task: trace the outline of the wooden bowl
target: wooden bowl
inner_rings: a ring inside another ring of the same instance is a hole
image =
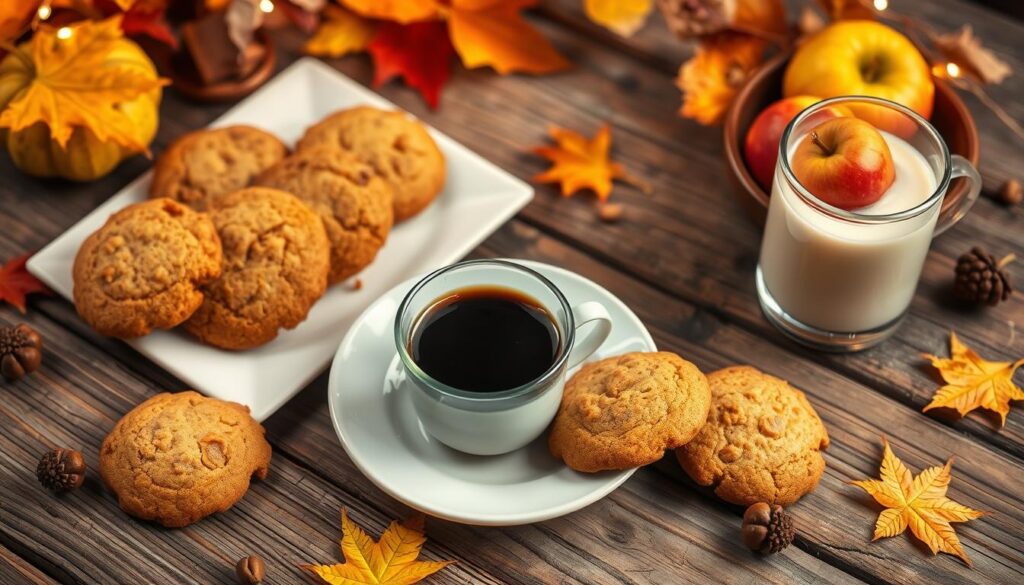
[[[751,174],[744,160],[743,146],[748,129],[761,111],[782,96],[781,88],[785,67],[791,55],[787,53],[772,58],[754,72],[737,94],[726,116],[724,126],[724,148],[729,174],[734,184],[738,200],[755,223],[764,225],[770,196]],[[934,106],[930,122],[945,140],[951,154],[960,154],[977,167],[979,154],[979,138],[973,118],[963,102],[951,87],[941,80],[936,79]],[[942,204],[939,223],[957,208],[959,202],[967,194],[968,186],[964,179],[954,179]]]
[[[169,60],[167,67],[175,89],[185,96],[196,101],[212,103],[234,102],[250,94],[269,80],[273,74],[276,63],[276,55],[273,40],[263,29],[258,29],[255,35],[256,42],[264,45],[265,51],[262,60],[248,76],[242,79],[225,81],[210,85],[203,84],[191,60],[184,57],[184,50]]]

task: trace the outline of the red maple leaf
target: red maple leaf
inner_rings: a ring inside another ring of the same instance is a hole
[[[177,40],[170,31],[168,24],[164,18],[166,3],[155,1],[136,1],[124,14],[121,28],[128,37],[147,36],[172,48],[177,48],[178,44]],[[95,0],[95,5],[106,17],[121,12],[120,6],[113,0]]]
[[[49,288],[27,271],[25,266],[30,254],[25,254],[9,261],[0,268],[0,303],[7,301],[22,313],[26,313],[25,299],[28,294],[37,293],[52,294]]]
[[[440,90],[449,77],[454,51],[445,22],[439,21],[422,21],[403,25],[392,22],[381,22],[368,48],[375,65],[374,87],[379,86],[395,76],[401,76],[409,86],[418,90],[431,108],[436,109],[438,105]]]

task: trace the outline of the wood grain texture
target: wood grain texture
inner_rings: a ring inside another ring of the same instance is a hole
[[[1024,472],[1024,416],[1017,407],[1002,431],[978,413],[960,420],[919,413],[938,384],[918,354],[943,352],[950,327],[987,356],[1024,356],[1024,294],[990,312],[964,312],[947,301],[955,256],[975,243],[1024,257],[1023,208],[1009,210],[984,199],[963,224],[936,240],[907,321],[896,338],[868,353],[839,357],[810,353],[782,339],[761,317],[751,281],[761,236],[731,199],[722,159],[720,129],[701,127],[677,117],[679,96],[671,77],[692,48],[671,38],[657,20],[632,39],[619,39],[584,20],[577,0],[558,0],[530,19],[578,65],[564,74],[537,78],[458,70],[434,112],[404,85],[386,84],[380,93],[523,179],[545,168],[527,149],[544,141],[549,122],[592,133],[606,119],[614,128],[616,158],[656,187],[651,197],[617,186],[613,197],[627,208],[622,222],[602,225],[588,196],[563,200],[552,187],[540,187],[534,202],[472,255],[532,258],[575,270],[607,287],[636,311],[662,348],[679,352],[707,371],[732,363],[748,363],[785,378],[808,393],[833,438],[821,486],[791,509],[800,535],[794,548],[765,559],[751,554],[738,543],[739,510],[689,481],[670,457],[641,471],[606,499],[566,517],[529,526],[501,529],[469,527],[430,519],[425,557],[459,559],[431,583],[807,583],[1024,582],[1024,507],[1017,492]],[[182,384],[125,345],[91,333],[62,299],[34,300],[28,321],[42,332],[48,348],[42,370],[16,384],[0,386],[0,582],[121,582],[230,583],[234,560],[249,553],[264,556],[272,582],[304,582],[299,563],[338,561],[338,511],[343,506],[373,534],[410,512],[363,477],[338,445],[325,402],[326,376],[321,376],[265,424],[275,453],[270,475],[229,512],[175,532],[130,520],[92,474],[84,489],[56,498],[35,485],[34,468],[40,454],[51,446],[78,447],[94,467],[98,445],[120,415],[157,391],[183,389]],[[883,432],[906,463],[917,470],[957,455],[950,497],[993,514],[957,528],[976,568],[971,571],[949,556],[932,557],[907,536],[868,543],[879,507],[846,481],[876,476]],[[25,178],[0,155],[0,259],[41,247],[143,171],[151,164],[138,156],[101,180],[84,186]],[[938,28],[952,29],[965,20],[1017,71],[1024,71],[1023,26],[971,5],[908,0],[899,9],[921,13]],[[982,108],[971,102],[983,138],[982,169],[989,191],[1024,167],[1024,148]],[[190,104],[168,89],[154,153],[184,131],[204,126],[229,107]],[[1016,75],[991,91],[1019,119],[1024,118],[1024,79]],[[279,70],[295,59],[303,38],[295,32],[278,32]],[[372,77],[367,58],[355,57],[329,63],[366,85]],[[0,325],[24,320],[8,308],[2,308]]]

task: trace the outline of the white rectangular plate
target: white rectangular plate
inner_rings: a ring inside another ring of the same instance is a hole
[[[433,128],[429,130],[447,159],[448,178],[443,192],[423,213],[395,227],[373,264],[358,275],[364,286],[358,292],[344,284],[333,286],[311,311],[306,321],[261,348],[242,352],[227,352],[200,344],[180,331],[161,331],[127,343],[192,387],[208,395],[249,405],[256,420],[265,420],[325,368],[354,319],[374,300],[394,286],[411,277],[455,261],[464,256],[532,199],[534,189]],[[285,70],[258,91],[221,116],[211,126],[247,124],[266,129],[292,145],[309,126],[336,110],[364,104],[395,110],[395,105],[317,60],[305,57]],[[72,265],[81,243],[113,213],[147,197],[152,172],[147,172],[108,200],[30,259],[28,269],[65,298],[72,299]]]

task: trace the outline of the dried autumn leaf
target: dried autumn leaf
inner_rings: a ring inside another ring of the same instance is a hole
[[[0,3],[0,42],[6,42],[14,40],[26,31],[41,3],[41,0],[5,0]]]
[[[26,296],[33,293],[53,294],[50,289],[26,270],[26,262],[31,254],[25,254],[12,259],[0,268],[0,303],[6,302],[11,304],[22,313],[26,313]]]
[[[454,52],[444,23],[440,21],[424,21],[404,25],[391,22],[378,23],[377,31],[367,47],[373,59],[375,67],[374,86],[379,86],[395,76],[401,76],[409,86],[418,90],[429,105],[434,109],[438,105],[440,90],[449,77],[452,58]]]
[[[605,27],[622,36],[629,37],[642,27],[653,6],[653,0],[584,0],[585,11],[590,20]]]
[[[712,125],[720,122],[738,90],[750,74],[762,61],[767,43],[763,40],[747,34],[731,32],[723,32],[705,37],[697,47],[695,55],[681,66],[676,84],[684,94],[681,115],[705,125]]]
[[[933,36],[932,41],[947,59],[978,78],[985,84],[997,84],[1002,82],[1012,71],[1009,65],[998,57],[990,50],[982,46],[980,40],[974,35],[971,25],[965,25],[956,32]]]
[[[20,96],[10,102],[0,115],[0,126],[17,131],[39,122],[47,124],[54,140],[62,147],[66,145],[76,126],[88,127],[101,142],[111,141],[134,150],[145,150],[147,145],[139,142],[134,122],[130,116],[119,108],[119,104],[166,84],[166,80],[155,78],[129,64],[122,65],[109,58],[115,42],[123,38],[120,15],[101,21],[83,21],[69,26],[70,36],[61,39],[53,28],[43,28],[36,32],[29,44],[20,46],[16,54],[21,58],[31,61],[35,76]]]
[[[463,63],[469,69],[491,65],[498,73],[522,72],[538,74],[549,73],[567,68],[570,64],[544,37],[522,19],[519,11],[536,4],[538,0],[452,0],[448,21],[451,40]]]
[[[628,175],[622,165],[610,160],[611,134],[609,126],[605,123],[593,138],[589,140],[575,132],[555,126],[550,127],[549,133],[558,146],[542,146],[534,148],[532,152],[551,161],[553,165],[550,169],[535,176],[533,180],[543,183],[560,182],[562,195],[568,197],[580,190],[589,188],[595,192],[601,202],[607,201],[613,186],[613,180],[618,179],[633,183],[646,191],[650,189],[646,184]]]
[[[144,35],[173,48],[177,48],[178,44],[177,40],[171,32],[168,24],[164,17],[168,0],[136,0],[124,13],[122,24],[122,29],[126,35],[133,37]],[[109,15],[115,12],[103,12]]]
[[[784,7],[781,0],[658,0],[658,5],[670,30],[677,36],[684,39],[716,33],[731,29],[743,32],[753,32],[760,36],[776,38],[780,41],[785,41],[787,26]]]
[[[411,585],[442,569],[455,561],[416,561],[426,540],[424,533],[424,518],[422,514],[414,516],[404,523],[392,522],[384,532],[379,542],[375,542],[357,525],[348,518],[347,513],[343,508],[341,516],[342,530],[341,550],[346,562],[342,564],[328,565],[308,565],[304,567],[330,585],[357,585],[362,584],[385,585]]]
[[[339,0],[341,4],[364,17],[398,22],[403,24],[437,18],[438,14],[439,3],[434,0]]]
[[[835,21],[842,20],[875,19],[877,13],[869,0],[818,0],[820,4],[826,12],[831,20]]]
[[[954,332],[950,334],[950,358],[941,358],[928,354],[923,354],[939,371],[946,384],[937,391],[932,400],[922,411],[943,407],[956,409],[962,417],[976,408],[983,408],[997,412],[1001,418],[1001,424],[1005,425],[1006,417],[1010,409],[1010,400],[1024,400],[1024,392],[1014,384],[1012,378],[1017,368],[1024,364],[1024,358],[1014,362],[993,362],[982,359],[978,354],[960,341]]]
[[[365,49],[373,36],[374,28],[370,22],[349,10],[332,5],[327,5],[324,10],[322,21],[315,34],[306,42],[304,49],[307,53],[313,55],[337,58],[352,52],[358,52]]]
[[[895,536],[904,532],[908,526],[914,536],[926,544],[933,554],[943,552],[958,556],[970,567],[971,563],[950,522],[963,522],[983,516],[984,512],[971,509],[946,497],[946,492],[951,479],[952,458],[943,466],[934,466],[924,470],[914,479],[910,471],[893,453],[886,438],[883,437],[884,450],[879,479],[855,481],[850,483],[863,489],[886,508],[879,515],[872,540]]]

